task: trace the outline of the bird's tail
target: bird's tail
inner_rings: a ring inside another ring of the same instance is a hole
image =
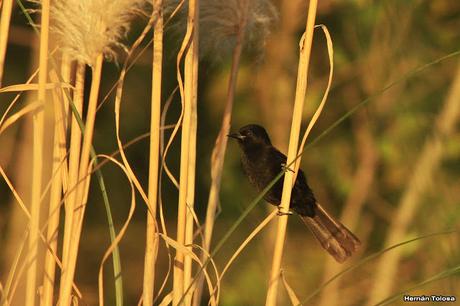
[[[317,240],[320,242],[321,246],[339,262],[343,262],[355,252],[361,243],[357,237],[341,223],[328,214],[318,203],[315,211],[315,215],[313,218],[306,216],[301,216],[303,221],[311,231]]]

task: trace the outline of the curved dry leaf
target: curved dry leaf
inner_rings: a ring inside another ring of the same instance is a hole
[[[281,271],[280,275],[284,286],[287,292],[291,302],[293,306],[300,305],[301,305],[300,301],[294,291],[289,285],[285,278],[284,273],[285,272]]]
[[[35,83],[31,84],[21,84],[11,85],[6,87],[0,88],[0,93],[11,92],[35,91],[38,91],[39,87],[39,84]],[[68,89],[72,89],[75,88],[71,85],[67,83],[59,82],[61,83],[46,83],[45,85],[45,89],[48,90],[58,88]]]
[[[2,134],[7,128],[11,126],[16,122],[22,117],[27,114],[34,111],[40,107],[42,106],[42,104],[38,102],[34,102],[34,103],[27,104],[27,105],[17,112],[9,117],[2,123],[2,121],[0,121],[0,134]]]
[[[208,273],[207,272],[203,267],[203,264],[196,254],[193,253],[188,247],[178,243],[177,241],[165,235],[160,233],[160,237],[161,237],[172,247],[176,249],[176,250],[184,253],[191,257],[194,261],[196,261],[203,270],[203,273],[205,277],[207,284],[208,284],[209,292],[214,292],[214,288],[212,285],[212,283]],[[217,305],[214,299],[215,298],[211,298],[211,305]]]
[[[159,305],[160,306],[166,306],[171,304],[172,302],[172,292],[171,292],[167,294]]]
[[[323,31],[325,35],[327,43],[328,54],[330,67],[328,81],[326,89],[320,104],[314,114],[305,132],[298,152],[300,155],[303,151],[308,136],[310,132],[320,115],[323,109],[328,97],[332,82],[334,65],[333,60],[333,45],[331,37],[327,28],[325,25],[320,24],[314,27],[320,27]],[[297,172],[300,166],[300,159],[297,159],[295,166],[295,172]]]

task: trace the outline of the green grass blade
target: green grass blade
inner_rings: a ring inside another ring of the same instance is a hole
[[[116,306],[123,306],[123,284],[121,263],[121,259],[118,246],[117,244],[112,253],[114,274],[115,288]],[[116,236],[112,215],[110,205],[104,180],[102,173],[99,168],[95,172],[101,191],[106,212],[107,220],[108,224],[111,243],[115,242]],[[98,165],[96,154],[92,147],[91,155],[94,160],[94,167],[95,169]]]

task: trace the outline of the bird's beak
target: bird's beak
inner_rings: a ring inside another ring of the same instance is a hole
[[[230,133],[232,134],[228,134],[227,137],[233,138],[239,140],[243,140],[244,138],[244,136],[238,133]]]

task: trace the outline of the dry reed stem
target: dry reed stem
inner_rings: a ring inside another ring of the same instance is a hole
[[[74,208],[72,206],[75,200],[76,194],[76,188],[78,180],[78,170],[81,147],[82,132],[77,120],[77,116],[72,112],[70,128],[70,138],[69,161],[69,186],[71,187],[70,192],[65,198],[66,208],[66,222],[64,238],[64,254],[63,258],[67,257],[66,253],[67,249],[66,245],[68,244],[71,226],[67,226],[67,222],[73,219]],[[85,81],[85,64],[81,62],[76,63],[75,87],[72,100],[76,111],[81,118],[83,114],[84,93]]]
[[[2,87],[3,73],[7,46],[8,40],[9,28],[13,4],[13,0],[4,0],[2,8],[1,16],[0,21],[0,88]]]
[[[196,5],[195,20],[197,21],[194,25],[192,39],[189,51],[186,56],[185,61],[185,88],[186,98],[185,102],[190,104],[189,132],[188,157],[187,185],[186,198],[185,202],[187,207],[185,219],[186,223],[185,228],[185,244],[189,246],[190,251],[193,252],[192,248],[194,233],[193,227],[195,220],[199,228],[201,227],[194,211],[195,193],[196,156],[197,134],[197,103],[198,81],[198,62],[199,54],[198,50],[199,26],[199,1],[197,0]],[[184,288],[188,288],[191,283],[192,275],[192,257],[187,255],[184,257]],[[192,301],[192,297],[194,290],[189,290],[184,301],[185,305],[191,305]]]
[[[66,132],[66,122],[67,118],[65,108],[62,92],[53,91],[54,117],[53,157],[52,164],[52,171],[53,175],[50,192],[50,201],[48,214],[47,239],[51,252],[46,252],[45,260],[43,286],[43,292],[41,296],[41,301],[40,305],[47,306],[51,306],[53,301],[55,274],[55,261],[52,254],[57,252],[57,248],[61,199],[64,178],[63,174],[68,172],[60,171],[62,161],[64,161],[64,168],[67,168],[66,151],[66,140],[65,136]],[[53,69],[50,73],[50,79],[58,80],[57,73]]]
[[[243,2],[244,8],[241,10],[245,16],[240,17],[242,22],[239,26],[236,45],[233,51],[232,60],[232,65],[228,85],[226,102],[220,130],[213,149],[211,161],[211,184],[207,207],[204,234],[204,240],[203,247],[206,251],[210,250],[215,217],[219,201],[219,195],[224,161],[227,144],[227,136],[230,130],[233,105],[240,60],[244,41],[244,37],[247,20],[247,16],[249,4],[249,0]],[[200,305],[203,285],[203,277],[201,276],[197,282],[194,300],[194,306]],[[203,254],[202,260],[205,255]]]
[[[69,161],[68,190],[69,190],[65,197],[65,209],[64,232],[62,252],[63,264],[63,269],[67,271],[68,261],[68,257],[72,236],[72,229],[74,218],[75,209],[74,205],[77,194],[78,173],[80,157],[82,133],[75,114],[72,113],[71,119],[70,134]],[[80,117],[82,117],[83,111],[85,76],[85,64],[81,62],[77,62],[76,66],[75,87],[73,94],[73,102],[76,110]],[[64,272],[61,275],[61,289],[62,287]]]
[[[280,275],[281,279],[284,286],[290,299],[292,305],[294,306],[301,305],[300,301],[295,292],[292,288],[288,283],[282,270],[280,273]]]
[[[158,198],[159,178],[160,132],[161,124],[160,120],[161,112],[162,79],[163,43],[163,0],[155,0],[153,6],[158,9],[157,19],[154,27],[153,40],[152,79],[150,135],[149,164],[148,203],[146,234],[146,246],[144,264],[143,291],[143,305],[148,306],[152,306],[154,297],[155,271],[158,249],[158,231],[156,221],[156,215]]]
[[[457,71],[442,109],[436,119],[433,129],[433,134],[426,141],[420,155],[415,163],[415,167],[406,189],[397,208],[396,215],[391,224],[385,243],[385,247],[393,245],[399,242],[406,235],[407,231],[417,212],[418,207],[422,201],[423,192],[428,189],[431,182],[430,178],[439,166],[444,152],[444,143],[454,130],[460,116],[460,105],[458,102],[460,95],[460,64],[457,64]],[[372,290],[366,305],[373,305],[387,297],[391,292],[397,273],[399,262],[401,258],[403,250],[399,248],[384,255],[379,261],[376,271]]]
[[[197,129],[197,112],[196,99],[194,104],[193,102],[191,113],[190,128],[189,155],[188,166],[189,167],[188,174],[186,205],[187,205],[185,235],[185,244],[189,246],[190,251],[192,251],[192,247],[194,235],[194,222],[197,222],[198,228],[201,228],[198,219],[195,214],[194,208],[195,184],[196,155]],[[189,256],[185,256],[184,261],[184,288],[188,288],[192,281],[192,258]],[[184,301],[185,305],[191,305],[194,289],[190,289],[187,293]]]
[[[165,149],[164,132],[163,130],[160,134],[160,154],[161,158],[159,182],[158,193],[159,215],[160,222],[161,226],[161,230],[164,235],[168,236],[163,210],[162,195],[162,190],[161,188],[163,175],[162,177],[163,169],[167,168],[166,161],[166,157],[168,149],[172,141],[176,134],[182,115],[178,119],[178,120],[173,126],[173,131],[168,141],[168,144]],[[165,288],[171,272],[173,260],[170,247],[165,240],[165,246],[167,250],[168,260],[168,270],[158,291],[157,296],[154,301],[158,298]],[[170,106],[172,103],[174,95],[179,87],[176,87],[170,95],[165,104],[162,112],[160,122],[161,126],[164,126],[166,121],[166,116]],[[173,175],[172,178],[176,184],[175,185],[178,189],[178,185]],[[172,294],[171,297],[172,300]]]
[[[66,118],[63,120],[64,128],[62,131],[64,134],[64,141],[67,145],[67,134],[70,130],[70,124],[69,120],[70,110],[70,100],[66,97],[70,97],[70,91],[67,87],[62,87],[61,95],[63,102],[63,116]],[[61,76],[65,84],[70,85],[71,81],[72,73],[72,68],[73,64],[68,55],[64,54],[63,53],[61,61]],[[69,178],[69,167],[68,157],[67,146],[61,149],[65,157],[67,163],[66,167],[62,167],[62,185],[63,189],[62,191],[64,195],[66,194],[69,186],[68,182]]]
[[[196,104],[197,75],[198,61],[198,0],[190,0],[189,5],[187,24],[187,31],[180,51],[178,55],[178,65],[177,70],[179,86],[183,107],[182,111],[183,113],[181,143],[180,174],[177,232],[177,243],[184,246],[186,233],[186,220],[188,207],[187,202],[189,190],[194,187],[194,179],[192,186],[188,186],[189,176],[189,157],[192,113],[193,104]],[[184,268],[185,254],[182,248],[177,248],[174,261],[173,294],[173,305],[178,305],[184,293]],[[184,75],[184,84],[182,84],[182,79],[179,66],[180,60],[185,50]]]
[[[191,248],[182,244],[166,235],[159,233],[160,237],[165,240],[168,245],[192,258],[196,262],[197,262],[199,266],[202,270],[206,280],[208,287],[209,292],[213,292],[215,290],[210,277],[208,273],[205,268],[204,264],[192,250]],[[218,270],[214,262],[210,256],[211,255],[207,253],[209,261],[212,265],[214,269],[217,278],[219,278]],[[174,290],[165,297],[160,305],[167,305],[165,301],[170,299],[169,295],[173,294],[172,295],[173,300],[174,298]],[[213,306],[217,306],[217,302],[214,297],[211,297],[209,304]],[[181,305],[185,304],[183,299]],[[194,245],[195,247],[200,248],[198,245]],[[203,249],[200,250],[204,251]],[[174,306],[174,300],[173,301]]]
[[[319,106],[315,112],[303,136],[301,144],[299,148],[299,154],[303,153],[306,141],[310,132],[320,115],[322,111],[327,100],[330,89],[332,84],[332,80],[334,72],[333,44],[328,30],[325,25],[318,25],[314,28],[319,27],[324,32],[326,39],[328,52],[329,64],[330,66],[327,86],[324,94]],[[337,269],[341,266],[338,263],[330,258],[326,258],[326,269]],[[291,289],[286,287],[287,283],[283,277],[283,281],[287,291],[291,299],[291,303],[293,301]],[[294,168],[296,173],[300,167],[300,163],[301,162],[297,161]],[[329,297],[328,302],[334,299],[332,293]],[[325,273],[325,275],[331,275],[326,273]]]
[[[119,152],[124,166],[129,176],[130,182],[132,182],[146,204],[149,216],[152,216],[153,220],[156,213],[152,211],[149,199],[136,176],[126,156],[120,136],[120,112],[123,90],[124,81],[129,67],[127,59],[124,64],[116,85],[115,106],[114,104],[115,117],[116,139]],[[161,7],[157,3],[149,21],[128,51],[128,60],[132,55],[133,53],[140,45],[149,32],[153,24],[157,22],[156,18],[161,12]],[[158,246],[158,242],[154,242],[154,246],[147,246],[147,252],[153,251],[147,256],[156,256]],[[151,286],[152,294],[153,297],[153,282],[154,276],[151,271],[144,276],[152,283],[145,286]],[[155,222],[152,223],[154,227],[149,229],[153,231],[153,233],[157,232]],[[119,287],[122,291],[122,287],[121,283],[114,284]],[[161,105],[161,99],[159,99],[158,103]],[[148,238],[149,233],[147,233],[147,240]],[[115,252],[119,253],[116,248]],[[147,269],[151,270],[151,266]],[[161,98],[161,91],[159,93]],[[150,247],[154,247],[153,248],[149,250]],[[160,78],[161,76],[161,70],[160,72]],[[160,115],[158,112],[158,118]],[[153,260],[150,257],[149,260]],[[155,211],[156,209],[156,203],[155,206]],[[157,141],[159,144],[159,139]]]
[[[78,248],[81,235],[81,230],[83,221],[84,213],[86,206],[87,192],[89,187],[90,173],[88,168],[93,136],[97,102],[98,98],[103,60],[103,54],[97,56],[93,69],[93,73],[89,100],[85,128],[81,152],[81,157],[79,165],[78,184],[75,201],[72,206],[75,210],[71,227],[71,233],[72,239],[69,245],[68,259],[62,273],[60,293],[60,305],[69,305],[71,301],[71,286],[74,276],[78,252]]]
[[[45,85],[47,82],[47,75],[48,71],[47,67],[48,53],[49,29],[49,20],[50,0],[43,0],[41,3],[41,25],[39,55],[39,73],[38,78],[39,82],[38,101],[43,107],[35,112],[33,116],[33,155],[32,172],[31,205],[31,210],[30,229],[27,261],[31,263],[27,270],[27,274],[25,298],[26,305],[35,305],[36,292],[37,288],[38,250],[40,215],[41,205],[40,201],[41,195],[43,167],[44,131],[45,125],[44,108],[46,97],[46,90]]]
[[[12,193],[16,201],[23,212],[26,216],[29,222],[31,218],[31,214],[27,208],[24,202],[14,187],[11,181],[6,174],[0,165],[0,174],[3,179]],[[47,242],[46,237],[42,233],[42,231],[39,231],[39,235],[42,241],[48,249],[51,253],[52,251]],[[62,271],[62,264],[57,255],[53,252],[53,257],[56,262]],[[81,297],[81,293],[77,286],[73,283],[72,285],[77,294],[78,297]],[[23,262],[21,270],[24,270],[27,265],[27,262]],[[17,278],[17,282],[19,282],[20,274]]]
[[[186,111],[185,102],[184,85],[180,68],[180,63],[183,57],[184,53],[188,52],[189,46],[189,42],[193,33],[193,24],[190,20],[191,12],[189,8],[189,16],[187,22],[187,30],[180,49],[177,56],[176,65],[177,80],[180,94],[182,107],[180,115],[165,149],[163,156],[163,164],[165,171],[168,176],[179,189],[178,217],[177,230],[177,242],[180,238],[183,244],[185,239],[186,191],[186,184],[188,181],[188,166],[185,166],[188,162],[189,155],[187,150],[183,147],[188,146],[189,139],[188,134],[189,129],[184,128],[185,124],[184,119]],[[181,143],[180,176],[181,185],[180,186],[168,169],[165,160],[167,153],[178,130],[181,124],[183,128]],[[182,295],[184,289],[183,284],[184,277],[183,272],[183,265],[184,255],[176,249],[176,255],[173,264],[173,301],[173,305],[177,305]],[[182,152],[187,152],[187,154],[182,154]],[[187,140],[185,138],[187,134]]]
[[[299,63],[295,99],[291,127],[287,160],[287,165],[296,159],[298,150],[298,146],[303,107],[304,103],[307,86],[307,78],[311,49],[315,21],[317,4],[317,0],[310,0],[305,33],[300,42],[300,48]],[[284,245],[287,223],[287,215],[279,217],[272,266],[270,275],[269,284],[266,300],[266,306],[273,306],[277,304],[277,293],[279,281],[281,263]],[[295,180],[296,169],[294,173],[287,171],[284,176],[283,189],[280,210],[286,212],[289,210],[292,187]]]
[[[61,76],[64,83],[63,85],[66,86],[70,86],[71,81],[72,69],[72,62],[67,54],[62,54],[61,63]],[[70,98],[70,90],[66,91],[67,89],[64,87],[62,87],[62,93],[64,108],[64,112],[67,119],[67,120],[64,121],[66,130],[66,132],[69,127],[69,123],[68,120],[70,108],[70,101],[66,97],[67,93]]]

